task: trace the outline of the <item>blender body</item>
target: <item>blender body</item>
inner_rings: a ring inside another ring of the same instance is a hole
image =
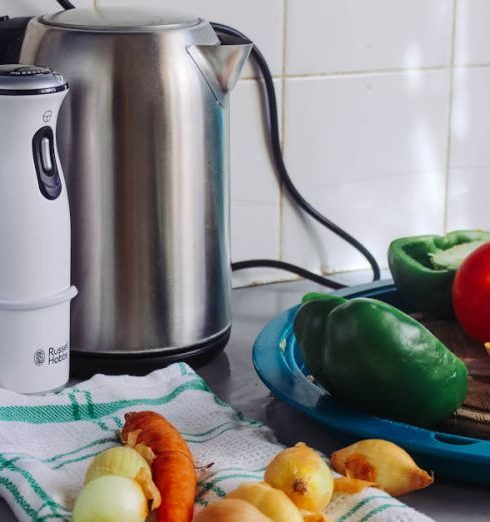
[[[58,112],[69,87],[60,75],[47,68],[16,65],[0,66],[0,303],[0,387],[24,393],[37,393],[59,388],[67,382],[69,374],[69,317],[70,301],[77,292],[70,284],[70,215],[67,195],[56,147],[56,124]]]

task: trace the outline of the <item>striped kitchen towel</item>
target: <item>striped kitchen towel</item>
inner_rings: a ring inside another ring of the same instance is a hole
[[[0,494],[9,504],[19,521],[68,521],[75,500],[82,487],[84,474],[91,459],[100,451],[118,444],[118,433],[124,422],[124,413],[148,409],[159,412],[171,421],[185,437],[199,465],[214,463],[206,479],[201,480],[196,501],[196,512],[245,481],[258,481],[262,479],[265,466],[281,448],[268,428],[245,417],[212,393],[204,381],[187,364],[179,363],[142,377],[97,375],[87,381],[57,393],[41,396],[27,396],[0,390]],[[335,495],[327,511],[328,516],[339,522],[392,521],[428,521],[429,519],[379,490],[369,488],[359,495]]]

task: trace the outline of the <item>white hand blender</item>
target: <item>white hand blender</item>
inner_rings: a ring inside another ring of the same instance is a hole
[[[70,302],[77,292],[70,284],[70,256],[71,242],[69,205],[55,141],[57,115],[69,87],[62,76],[48,68],[20,65],[0,65],[0,387],[23,393],[42,393],[62,387],[69,379],[69,344]]]

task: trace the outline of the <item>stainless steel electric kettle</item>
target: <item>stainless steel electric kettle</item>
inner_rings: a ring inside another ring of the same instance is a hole
[[[21,63],[46,64],[61,72],[70,84],[71,94],[59,115],[58,144],[70,201],[72,228],[72,280],[80,292],[72,307],[71,336],[73,360],[96,371],[126,371],[215,351],[226,345],[230,330],[229,182],[229,125],[228,96],[252,47],[249,42],[237,39],[221,41],[209,23],[203,19],[142,8],[109,7],[94,9],[74,9],[32,19],[27,26],[20,57]]]

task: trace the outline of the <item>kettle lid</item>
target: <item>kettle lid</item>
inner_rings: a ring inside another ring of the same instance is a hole
[[[68,90],[68,85],[62,76],[51,68],[29,65],[11,64],[0,65],[0,95],[23,95],[46,94]]]
[[[117,6],[109,6],[93,8],[79,8],[62,11],[51,15],[44,15],[38,20],[45,25],[75,30],[95,32],[143,32],[158,29],[172,29],[193,26],[199,23],[200,19],[192,15],[154,8]]]

